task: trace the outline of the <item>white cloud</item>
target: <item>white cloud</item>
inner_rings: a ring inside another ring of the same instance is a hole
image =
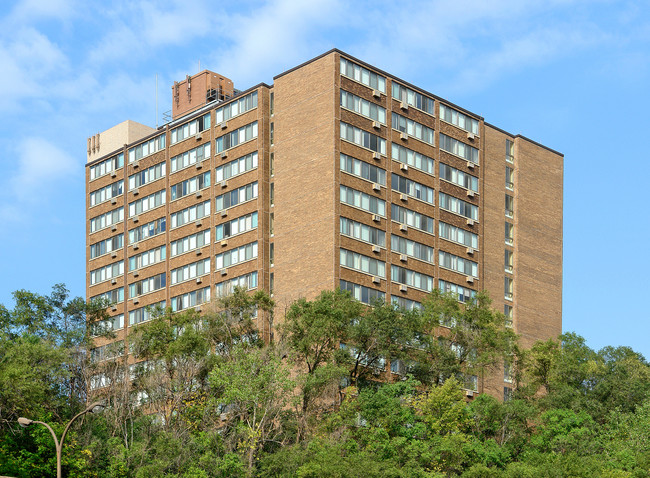
[[[41,19],[46,19],[50,18],[58,20],[66,20],[74,14],[78,2],[75,0],[21,0],[15,7],[9,15],[9,20],[13,23],[17,22],[24,23],[29,23]]]

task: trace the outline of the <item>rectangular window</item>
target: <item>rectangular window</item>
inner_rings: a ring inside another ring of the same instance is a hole
[[[274,113],[274,94],[272,91],[270,94],[270,114],[273,115]]]
[[[505,197],[505,215],[508,217],[512,218],[514,215],[514,200],[513,196],[506,194]]]
[[[443,251],[439,251],[439,263],[440,267],[452,270],[471,277],[478,278],[478,263],[469,260]]]
[[[106,300],[111,304],[115,304],[120,303],[124,301],[124,288],[120,287],[92,297],[89,299],[92,301],[101,299]]]
[[[129,258],[129,271],[133,271],[139,269],[164,261],[166,258],[166,245],[161,246],[141,253],[136,255]]]
[[[513,307],[510,305],[504,305],[505,326],[511,328],[513,327]]]
[[[129,190],[135,189],[159,179],[165,176],[166,172],[166,163],[162,162],[130,176],[128,180],[129,184]]]
[[[371,213],[385,217],[385,201],[383,200],[351,188],[341,185],[340,188],[340,201],[351,206],[359,208]]]
[[[393,190],[406,194],[412,197],[431,204],[434,204],[434,190],[431,188],[422,184],[411,180],[405,177],[392,173],[392,177],[391,186]]]
[[[434,100],[423,95],[411,89],[401,85],[393,81],[392,84],[392,97],[399,101],[407,104],[425,112],[431,115],[435,115]]]
[[[506,140],[506,161],[510,163],[514,163],[514,142],[510,140]]]
[[[384,292],[363,286],[350,282],[344,280],[340,280],[340,290],[349,291],[354,298],[359,301],[368,304],[372,304],[378,300],[384,300],[385,296]]]
[[[443,280],[439,280],[439,289],[444,293],[450,292],[459,302],[467,302],[472,300],[476,296],[476,291]]]
[[[252,213],[232,220],[216,226],[216,241],[218,241],[252,230],[257,228],[258,224],[258,215],[257,211]]]
[[[441,192],[439,194],[439,206],[441,208],[454,213],[474,220],[478,220],[478,207],[472,204]]]
[[[216,270],[222,269],[257,258],[258,256],[258,242],[253,242],[216,255]]]
[[[421,243],[416,242],[393,234],[391,237],[391,249],[395,252],[408,255],[409,256],[426,262],[433,263],[434,259],[433,255],[434,251],[433,248]]]
[[[237,286],[244,288],[246,290],[257,289],[258,273],[259,272],[255,271],[250,273],[216,284],[215,288],[216,296],[221,297],[231,294],[234,288]]]
[[[391,302],[395,305],[403,309],[407,310],[422,309],[422,305],[421,302],[416,301],[402,297],[396,296],[391,296]]]
[[[195,193],[200,190],[210,187],[210,170],[191,178],[173,185],[170,188],[170,195],[172,201]]]
[[[441,120],[454,125],[464,130],[477,135],[479,134],[479,121],[467,115],[440,103],[440,116]]]
[[[210,301],[211,291],[210,286],[205,288],[180,295],[172,298],[171,301],[171,309],[175,312],[197,306]]]
[[[129,297],[132,298],[136,297],[159,290],[165,288],[166,284],[166,276],[165,272],[160,274],[156,275],[149,278],[143,279],[134,283],[130,284],[129,289]]]
[[[172,229],[206,217],[210,215],[210,199],[200,204],[195,205],[174,213],[170,214],[171,226]]]
[[[378,121],[382,124],[386,125],[386,110],[381,106],[346,91],[342,90],[340,92],[340,103],[341,107],[345,108],[368,118],[374,121]]]
[[[270,206],[274,206],[274,190],[275,188],[274,183],[270,183],[270,190],[269,194],[270,198]]]
[[[91,244],[90,249],[90,259],[93,259],[103,255],[117,250],[123,248],[123,244],[124,234],[119,234],[94,244]]]
[[[440,133],[440,149],[474,163],[479,165],[479,151],[478,149],[459,141],[444,134]]]
[[[505,252],[505,271],[509,273],[513,273],[513,261],[514,255],[512,251],[506,249]]]
[[[435,145],[435,139],[434,130],[422,124],[393,112],[392,115],[392,128],[401,132],[406,133],[409,135],[433,146]]]
[[[120,340],[112,343],[107,344],[103,346],[92,348],[90,351],[90,358],[91,362],[96,363],[107,360],[110,360],[124,355],[124,341]]]
[[[93,233],[111,226],[121,222],[124,220],[124,209],[125,208],[121,207],[116,209],[95,217],[90,219],[90,232]]]
[[[164,205],[166,201],[166,191],[163,189],[143,198],[137,200],[133,202],[129,203],[129,217],[132,217]]]
[[[256,120],[255,122],[249,124],[216,139],[215,144],[216,153],[221,153],[221,152],[235,147],[238,145],[251,140],[257,138],[258,134],[258,124]]]
[[[273,266],[274,264],[274,243],[270,243],[269,246],[269,262],[270,266]]]
[[[505,299],[513,301],[513,279],[510,277],[505,277],[504,280],[504,285]]]
[[[258,152],[256,151],[243,157],[233,160],[216,168],[216,183],[226,180],[230,178],[254,169],[258,168]]]
[[[385,186],[386,184],[386,171],[376,166],[341,153],[340,156],[340,164],[341,170],[362,178]]]
[[[256,90],[224,106],[215,110],[216,123],[219,124],[255,108],[258,106],[258,94]]]
[[[386,233],[379,229],[352,220],[341,216],[340,219],[340,233],[346,236],[380,246],[385,248],[386,240]]]
[[[172,145],[184,140],[210,128],[211,124],[211,119],[210,112],[204,115],[180,126],[176,127],[171,130],[171,143]]]
[[[506,170],[505,185],[507,189],[512,190],[514,189],[514,169],[508,166],[506,166]]]
[[[121,261],[90,271],[90,284],[91,286],[99,283],[104,282],[123,275],[124,273],[124,261]]]
[[[344,249],[340,249],[340,266],[349,268],[368,274],[385,278],[385,263],[376,259]]]
[[[166,142],[165,134],[161,135],[129,149],[128,151],[129,163],[139,160],[145,157],[165,149]]]
[[[210,157],[211,143],[206,143],[198,147],[182,153],[170,159],[171,168],[171,173],[173,173],[186,168],[190,166],[201,162]]]
[[[439,236],[444,239],[475,249],[478,249],[478,235],[476,234],[446,223],[439,221]]]
[[[210,243],[210,230],[208,229],[171,242],[170,245],[170,256],[173,257],[198,249]]]
[[[125,328],[124,327],[124,314],[120,314],[103,320],[97,321],[91,324],[91,335],[94,336],[102,335],[108,333]]]
[[[102,161],[90,167],[89,166],[90,180],[91,181],[98,178],[117,170],[122,168],[124,165],[124,153],[120,153],[108,159]]]
[[[513,367],[512,360],[508,358],[504,360],[504,382],[511,383],[514,381],[514,372]]]
[[[478,178],[450,166],[440,162],[439,168],[440,172],[440,178],[464,188],[478,193]]]
[[[505,243],[509,245],[513,245],[514,237],[514,225],[510,223],[506,222],[505,223]]]
[[[433,277],[394,265],[391,265],[391,277],[392,281],[425,291],[426,292],[430,292],[433,287]]]
[[[433,159],[422,154],[411,150],[395,143],[392,143],[392,159],[400,162],[431,175],[434,175],[434,161]]]
[[[433,218],[400,206],[393,204],[391,206],[391,213],[392,220],[426,232],[433,234],[434,230],[434,222]]]
[[[362,147],[379,153],[385,156],[386,152],[386,140],[376,135],[356,127],[343,122],[340,122],[340,135],[341,139],[348,141]]]
[[[179,283],[194,279],[210,273],[210,257],[190,264],[171,270],[170,276],[171,280],[171,285],[179,284]]]
[[[90,207],[92,207],[107,201],[120,195],[123,194],[123,187],[124,181],[120,180],[116,182],[108,185],[98,190],[94,191],[89,194],[90,202]]]
[[[258,183],[254,182],[229,192],[216,197],[216,203],[215,212],[235,206],[258,197]]]
[[[166,306],[166,302],[164,300],[159,302],[132,310],[129,313],[129,325],[131,326],[136,325],[140,323],[148,321],[155,317],[160,310],[164,310]]]
[[[129,245],[140,241],[157,235],[166,232],[166,219],[167,218],[163,217],[141,226],[139,226],[133,229],[129,230]]]
[[[344,58],[341,57],[340,62],[340,74],[361,83],[371,88],[376,89],[384,93],[386,92],[386,81],[384,77],[373,72]]]
[[[270,154],[270,167],[269,165],[270,171],[270,176],[273,177],[274,175],[274,154],[272,151]]]

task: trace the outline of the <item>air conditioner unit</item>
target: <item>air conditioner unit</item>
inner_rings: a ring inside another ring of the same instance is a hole
[[[200,198],[202,197],[202,193],[201,191],[197,191],[195,195],[196,198]]]
[[[467,167],[470,169],[474,169],[475,165],[473,162],[469,161],[467,163]]]
[[[403,262],[407,262],[408,260],[407,254],[400,254],[400,261]]]
[[[226,188],[228,184],[228,181],[226,180],[223,181],[222,180],[220,184],[221,188]]]
[[[472,390],[466,390],[466,396],[469,397],[473,397],[474,393]]]
[[[117,253],[114,251],[113,253],[112,251],[111,258],[113,258],[113,259],[117,257]]]
[[[220,270],[220,275],[223,276],[227,275],[227,269],[225,268]]]
[[[134,161],[133,164],[133,168],[138,168],[139,166],[139,161]]]
[[[377,98],[381,98],[381,92],[377,89],[373,89],[372,95]]]
[[[133,277],[138,277],[139,275],[139,271],[137,270],[136,269],[133,273]]]
[[[112,225],[111,230],[112,232],[116,232],[117,231],[117,227],[116,225]]]
[[[116,279],[112,279],[111,281],[111,285],[115,285],[117,284],[117,280]]]
[[[374,152],[373,155],[373,159],[376,160],[380,160],[381,158],[381,157],[380,153],[376,152]]]
[[[195,166],[195,169],[199,170],[202,169],[202,164],[201,162],[197,162]]]
[[[399,229],[402,231],[406,232],[408,230],[408,226],[405,224],[400,224]]]
[[[475,137],[474,133],[470,132],[468,132],[467,135],[467,139],[472,140],[472,142],[475,138]]]
[[[381,188],[380,184],[376,183],[373,183],[372,186],[373,190],[378,191],[382,190],[381,189]]]
[[[221,154],[221,158],[223,159],[227,158],[228,154],[227,151],[223,151]]]
[[[198,257],[199,256],[202,254],[202,250],[200,249],[196,249],[195,253]]]
[[[135,223],[139,222],[139,217],[140,216],[136,215],[132,217],[133,222]]]
[[[382,217],[377,214],[373,214],[372,219],[375,222],[380,222]]]
[[[466,282],[468,283],[472,283],[474,282],[474,278],[470,276],[467,276],[466,278]]]
[[[113,312],[117,311],[117,308],[114,304],[111,308],[112,313]]]
[[[372,248],[372,252],[377,253],[379,253],[381,250],[380,246],[376,245],[373,245]]]
[[[405,163],[401,163],[400,165],[400,169],[404,171],[408,171],[408,165]]]
[[[382,128],[381,127],[381,124],[377,121],[373,121],[373,128],[378,129]]]
[[[203,283],[202,282],[202,277],[201,279],[200,277],[196,279],[196,283],[199,284]]]
[[[135,297],[137,298],[134,298],[133,303],[134,304],[138,304],[139,302],[139,298]]]
[[[474,226],[474,220],[470,218],[468,218],[466,222],[468,226]]]
[[[220,244],[223,248],[224,247],[228,245],[228,241],[226,240],[222,240]]]
[[[409,109],[409,105],[405,102],[402,101],[400,104],[400,108],[403,110],[407,111]]]
[[[195,135],[195,138],[198,142],[198,140],[202,140],[202,133],[200,132]]]
[[[467,254],[472,255],[474,254],[474,249],[471,247],[467,247],[466,252]]]
[[[228,211],[225,209],[221,211],[221,217],[227,217],[228,215]]]
[[[467,190],[467,196],[471,198],[473,198],[475,196],[475,192],[471,190]]]
[[[408,290],[408,289],[407,285],[403,284],[400,284],[400,286],[399,290],[402,292],[407,292]]]
[[[139,244],[138,242],[134,242],[136,243],[132,243],[134,244],[132,245],[134,250],[140,249],[139,248]]]
[[[195,306],[194,309],[196,312],[200,312],[201,310],[201,306]]]
[[[377,276],[373,276],[372,278],[372,282],[378,284],[382,283],[381,282],[381,278]]]
[[[112,198],[111,199],[111,204],[114,205],[117,203],[117,199],[114,197]]]
[[[137,188],[135,188],[132,192],[133,195],[135,196],[139,195],[139,189]]]
[[[196,228],[197,227],[201,227],[202,225],[202,221],[200,220],[199,220],[195,221]]]
[[[112,170],[114,171],[111,171],[111,178],[115,178],[117,175],[116,171]]]
[[[403,193],[401,193],[400,196],[400,200],[406,202],[407,202],[408,198],[407,194]]]
[[[403,140],[407,140],[408,138],[408,134],[406,132],[402,132],[401,134],[400,132],[400,139]]]
[[[227,122],[223,121],[225,122],[220,123],[220,128],[222,129],[226,129],[227,127]]]

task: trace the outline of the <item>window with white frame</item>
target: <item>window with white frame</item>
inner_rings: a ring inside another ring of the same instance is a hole
[[[340,249],[340,266],[356,270],[364,273],[385,278],[385,263],[376,259],[351,251],[344,249]]]
[[[94,322],[90,324],[91,334],[93,336],[97,336],[106,334],[114,331],[119,330],[124,328],[124,314],[121,314],[102,320]]]
[[[154,264],[162,262],[166,259],[166,244],[144,252],[143,252],[129,258],[129,271],[132,271],[147,267]]]
[[[179,199],[188,195],[193,194],[200,190],[210,187],[210,170],[196,176],[175,184],[170,187],[170,194],[171,200]]]
[[[124,181],[120,180],[116,182],[94,191],[89,194],[90,203],[90,207],[92,207],[107,201],[111,200],[111,199],[123,194],[123,187]]]
[[[439,220],[439,236],[444,239],[475,249],[478,249],[478,235]]]
[[[124,234],[118,234],[118,235],[111,237],[99,242],[90,245],[90,260],[112,252],[117,250],[123,248],[124,242],[123,244]]]
[[[456,284],[445,281],[441,279],[439,281],[439,288],[442,292],[446,293],[450,292],[454,297],[457,301],[465,303],[471,301],[476,295],[476,291]]]
[[[433,285],[433,277],[392,264],[391,267],[391,281],[428,292],[432,291]]]
[[[258,134],[258,122],[256,121],[238,129],[216,139],[215,144],[216,153],[221,153],[221,152],[235,147],[243,143],[251,140],[257,138]]]
[[[248,184],[239,188],[216,197],[216,204],[215,211],[217,212],[237,205],[256,198],[258,197],[258,183],[256,182]]]
[[[129,186],[129,190],[135,189],[164,177],[166,173],[166,163],[162,162],[130,176],[129,176],[128,180]]]
[[[210,273],[210,258],[206,258],[171,270],[170,276],[171,278],[171,285],[179,284],[179,283],[194,279]]]
[[[391,187],[394,190],[430,204],[434,204],[434,189],[394,173],[392,173]]]
[[[386,171],[376,166],[341,153],[340,156],[340,164],[341,170],[351,174],[362,178],[385,186],[386,184]]]
[[[257,168],[258,166],[258,152],[256,151],[222,165],[216,168],[216,177],[215,181],[218,183],[238,175]]]
[[[166,231],[166,218],[162,217],[141,226],[139,226],[128,231],[129,239],[129,244],[132,244],[148,238],[153,237]]]
[[[170,256],[173,257],[198,249],[210,243],[210,230],[208,229],[194,234],[183,237],[170,243]]]
[[[258,244],[256,241],[216,255],[216,270],[222,269],[257,258],[258,254]]]
[[[440,133],[440,149],[447,152],[460,157],[470,162],[477,164],[479,163],[479,150],[476,148],[457,140],[442,133]]]
[[[92,218],[90,220],[90,232],[93,233],[111,226],[121,222],[124,220],[124,209],[125,208],[121,207],[116,209]]]
[[[111,304],[115,304],[120,303],[124,301],[124,288],[120,287],[112,290],[107,291],[107,292],[90,297],[90,301],[101,300],[106,300]]]
[[[206,113],[206,114],[192,120],[171,130],[171,139],[170,144],[174,144],[184,140],[210,128],[211,124],[211,118],[210,113]]]
[[[434,230],[434,220],[433,218],[411,210],[395,204],[391,204],[391,217],[393,221],[421,230],[421,231],[433,234]]]
[[[478,120],[456,110],[446,105],[440,104],[440,116],[441,120],[454,125],[464,130],[477,135],[479,134],[479,124]]]
[[[136,297],[156,291],[165,288],[166,284],[166,273],[162,273],[151,277],[143,279],[134,283],[130,284],[129,289],[129,297],[132,298]]]
[[[392,115],[392,128],[420,140],[433,146],[435,145],[435,135],[433,129],[411,119],[393,112]]]
[[[391,250],[400,254],[406,254],[406,255],[425,262],[434,263],[434,249],[431,247],[394,234],[391,237]]]
[[[129,163],[139,160],[145,157],[165,149],[166,140],[165,138],[165,134],[164,134],[142,143],[129,149],[128,151]]]
[[[89,167],[90,179],[91,181],[98,178],[111,173],[112,172],[122,168],[124,165],[124,153],[119,153],[119,154],[95,164]]]
[[[171,227],[172,229],[206,217],[210,215],[210,207],[211,201],[209,200],[202,203],[194,205],[174,213],[170,214]]]
[[[124,261],[120,261],[115,263],[107,265],[103,267],[90,271],[90,286],[95,285],[99,283],[104,282],[123,275],[124,273]]]
[[[210,301],[211,291],[211,287],[208,287],[189,292],[172,298],[171,301],[171,309],[175,312],[197,306]]]
[[[216,242],[236,235],[256,229],[258,225],[258,212],[252,212],[254,213],[239,217],[225,223],[217,225],[215,230]]]
[[[431,115],[435,115],[434,100],[424,95],[394,81],[392,83],[392,97],[401,102],[405,103]]]
[[[166,202],[166,191],[163,189],[145,197],[136,200],[136,201],[129,203],[129,217],[132,217],[164,205]]]
[[[363,84],[373,89],[376,89],[384,93],[386,92],[386,79],[382,76],[368,69],[342,57],[340,58],[340,74],[353,80]]]
[[[392,143],[392,159],[400,162],[431,175],[434,175],[434,160],[427,156],[409,149],[396,143]]]
[[[340,103],[341,107],[345,108],[368,118],[374,121],[378,121],[382,124],[386,125],[386,109],[381,106],[341,89],[340,92]]]
[[[385,201],[383,200],[346,186],[340,184],[340,201],[346,204],[366,211],[375,214],[385,217],[386,213],[385,208]]]
[[[370,288],[347,281],[343,280],[340,280],[340,289],[351,293],[352,297],[363,303],[372,304],[378,300],[385,300],[385,293],[381,291]]]
[[[386,232],[368,225],[340,216],[340,233],[343,235],[366,242],[383,247],[386,245]]]
[[[447,252],[439,251],[439,266],[471,277],[478,278],[478,264],[462,257],[457,256]]]
[[[361,129],[346,123],[342,122],[340,124],[340,137],[342,139],[362,147],[379,153],[385,156],[386,152],[386,140],[374,134]]]
[[[450,166],[440,162],[439,169],[440,177],[441,179],[452,183],[474,192],[478,192],[478,178]]]
[[[258,95],[257,90],[237,99],[234,99],[226,105],[215,110],[215,116],[217,125],[232,118],[256,108],[258,105]]]
[[[215,291],[217,297],[222,297],[231,294],[236,286],[244,288],[245,290],[249,290],[257,288],[258,282],[258,272],[256,271],[222,282],[216,284]]]
[[[210,157],[211,143],[207,143],[180,154],[171,158],[170,163],[170,167],[171,173],[173,173],[201,162]]]
[[[440,192],[439,195],[439,206],[443,209],[474,220],[478,220],[478,207],[472,204],[447,194]]]
[[[136,325],[140,323],[148,321],[155,317],[156,315],[164,310],[166,306],[166,302],[165,300],[146,306],[142,307],[129,311],[129,325],[131,326]]]

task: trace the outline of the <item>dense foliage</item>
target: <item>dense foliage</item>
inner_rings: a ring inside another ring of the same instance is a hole
[[[569,333],[522,351],[502,315],[494,312],[484,294],[467,307],[434,290],[421,310],[407,311],[380,302],[368,308],[341,291],[326,291],[313,301],[299,300],[291,306],[270,345],[256,331],[270,329],[274,304],[265,293],[248,294],[241,290],[201,311],[157,311],[153,319],[138,326],[114,351],[93,352],[86,322],[105,323],[104,303],[87,305],[80,299],[70,300],[64,287],[57,284],[49,297],[18,290],[13,310],[0,305],[0,475],[23,477],[55,475],[54,445],[46,428],[34,425],[24,430],[15,423],[19,415],[47,422],[60,434],[67,421],[91,399],[101,398],[107,406],[102,414],[88,414],[75,423],[64,447],[64,476],[77,477],[362,477],[650,477],[650,367],[643,357],[625,346],[592,351],[580,336]],[[511,365],[515,389],[506,403],[486,394],[466,398],[467,379],[503,373],[504,360]],[[114,332],[93,328],[94,333],[114,338]],[[103,380],[94,391],[86,388],[99,377]]]

